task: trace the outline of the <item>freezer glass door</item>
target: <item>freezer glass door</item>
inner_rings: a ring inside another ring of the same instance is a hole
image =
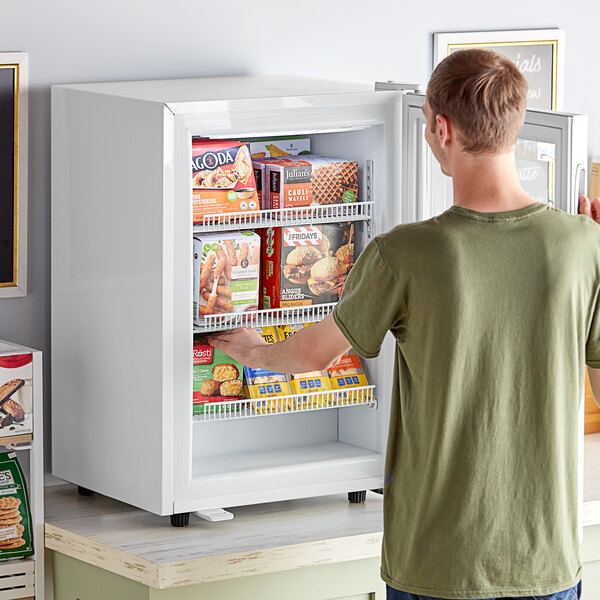
[[[518,176],[526,192],[536,201],[545,202],[571,213],[577,212],[577,194],[585,191],[587,160],[587,117],[583,115],[528,110],[524,126],[517,144],[515,153]],[[452,180],[443,174],[424,137],[426,122],[422,109],[426,96],[418,94],[407,94],[404,99],[403,114],[403,168],[404,175],[402,216],[404,223],[427,219],[439,214],[451,206],[453,201]]]

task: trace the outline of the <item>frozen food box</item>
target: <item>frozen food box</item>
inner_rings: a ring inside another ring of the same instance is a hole
[[[291,389],[289,383],[289,378],[286,374],[274,372],[261,368],[252,368],[245,366],[244,371],[245,385],[247,386],[249,398],[258,399],[280,396],[291,395]],[[270,344],[276,343],[279,339],[277,333],[276,327],[271,326],[255,328],[258,333]],[[256,406],[261,410],[266,409],[267,411],[278,408],[267,403],[268,404]],[[288,409],[292,406],[288,400],[284,407],[278,407]]]
[[[328,373],[325,371],[313,371],[311,372],[290,374],[290,385],[293,394],[297,394],[315,392],[323,392],[331,389]],[[280,340],[284,340],[301,330],[314,324],[313,322],[308,324],[291,324],[283,325],[278,327],[278,335]],[[311,404],[325,405],[330,399],[324,398],[322,399],[312,399]]]
[[[368,382],[360,359],[354,351],[342,356],[338,362],[327,369],[331,387],[333,389],[346,389],[350,387],[358,387],[367,386]]]
[[[258,309],[260,261],[261,244],[259,235],[250,231],[203,234],[195,236],[193,243],[194,259],[193,298],[194,324],[202,325],[206,315],[221,313],[236,313]]]
[[[253,159],[252,161],[257,191],[261,210],[267,210],[271,208],[270,203],[270,198],[268,182],[268,166],[272,164],[284,164],[291,161],[290,159],[280,158],[262,158],[258,159]]]
[[[304,154],[310,154],[311,145],[309,137],[301,136],[279,136],[281,137],[261,138],[248,139],[251,156],[253,158],[286,157]]]
[[[311,155],[306,155],[282,164],[270,164],[267,169],[270,203],[272,209],[300,207],[314,205],[326,205],[357,202],[358,198],[358,162],[335,158]]]
[[[354,242],[354,225],[350,222],[317,225],[269,228],[264,230],[262,270],[263,284],[263,309],[296,306],[306,306],[334,302],[339,299],[346,278],[355,261],[357,254]]]
[[[14,351],[0,351],[0,437],[33,433],[33,352]]]
[[[195,336],[193,350],[193,415],[205,414],[206,403],[222,402],[242,399],[243,368],[241,364],[222,351],[210,345],[204,336]]]
[[[193,223],[201,223],[206,215],[239,212],[254,212],[260,209],[253,168],[248,145],[242,142],[223,140],[210,140],[194,138],[192,144]]]

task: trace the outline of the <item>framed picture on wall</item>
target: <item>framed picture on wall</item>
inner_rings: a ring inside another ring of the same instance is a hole
[[[434,67],[453,51],[470,48],[486,48],[502,54],[514,62],[519,68],[529,84],[528,101],[528,108],[552,110],[562,110],[564,93],[564,31],[557,29],[543,29],[538,30],[524,30],[477,32],[434,33],[434,50],[433,57]]]
[[[0,298],[27,295],[27,154],[28,124],[28,54],[23,52],[0,53]]]

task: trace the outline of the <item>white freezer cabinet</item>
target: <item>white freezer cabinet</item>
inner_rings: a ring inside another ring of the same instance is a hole
[[[358,245],[400,223],[425,218],[447,206],[447,182],[435,172],[423,142],[423,97],[394,84],[375,86],[287,76],[270,76],[103,83],[53,86],[52,93],[52,354],[53,472],[58,477],[160,515],[172,515],[173,524],[182,524],[179,515],[255,503],[382,488],[395,343],[388,338],[378,359],[365,361],[370,386],[360,403],[314,402],[311,410],[280,411],[261,418],[192,418],[192,233],[216,224],[192,225],[191,137],[235,139],[294,134],[310,134],[313,153],[360,161],[359,201],[353,214],[286,215],[286,219],[355,220]],[[565,115],[555,156],[569,143],[568,171],[564,173],[562,159],[553,166],[555,188],[575,187],[571,139],[580,122]],[[303,321],[315,315],[285,312],[278,322]],[[242,406],[231,412],[252,417],[253,406]],[[551,133],[541,124],[529,138]],[[376,296],[365,299],[365,309],[376,304]],[[215,321],[212,330],[228,327]],[[260,214],[267,223],[274,215]]]

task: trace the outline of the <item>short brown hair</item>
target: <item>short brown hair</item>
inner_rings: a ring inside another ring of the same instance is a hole
[[[514,146],[524,122],[528,87],[526,80],[513,62],[492,51],[481,49],[470,49],[453,52],[434,69],[427,89],[427,100],[434,116],[441,114],[459,128],[458,139],[465,151],[474,154],[496,153],[509,150]],[[435,131],[435,122],[431,125]]]

